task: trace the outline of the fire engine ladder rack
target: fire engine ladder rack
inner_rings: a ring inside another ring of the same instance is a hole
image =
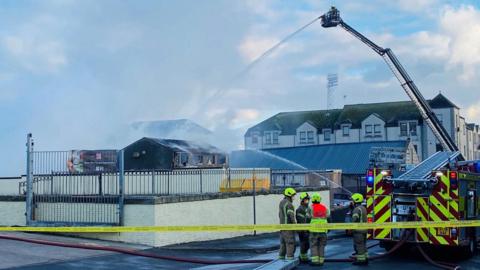
[[[450,162],[454,161],[460,155],[460,151],[452,152],[445,152],[441,151],[434,154],[408,171],[393,180],[400,180],[405,181],[410,180],[427,180],[431,175],[432,171],[436,170],[446,165]]]

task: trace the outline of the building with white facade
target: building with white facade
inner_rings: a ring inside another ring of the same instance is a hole
[[[394,141],[409,140],[418,154],[418,159],[422,160],[442,149],[430,129],[423,120],[416,106],[410,101],[346,105],[342,109],[288,112],[281,112],[248,129],[244,137],[245,149],[268,149],[316,145],[384,141]],[[460,108],[440,93],[434,98],[428,101],[438,118],[455,142],[466,159],[480,159],[480,130],[478,124],[468,123],[460,113]]]

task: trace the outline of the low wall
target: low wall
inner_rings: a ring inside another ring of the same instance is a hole
[[[253,224],[253,196],[246,194],[220,194],[217,195],[179,196],[139,199],[127,199],[124,210],[124,226],[156,226],[179,225],[218,225]],[[220,239],[251,234],[251,232],[191,232],[181,233],[173,232],[171,233],[108,233],[74,234],[83,237],[101,239],[157,246],[162,246],[180,243]],[[278,224],[278,204],[284,195],[277,193],[263,193],[255,196],[256,224]],[[0,219],[0,225],[9,226],[18,225],[25,226],[25,202],[12,202],[0,201],[0,213],[4,218]],[[329,190],[318,191],[322,197],[323,203],[330,205]],[[299,203],[298,195],[294,202],[296,208]]]
[[[26,218],[25,214],[26,210],[25,200],[22,198],[13,199],[15,198],[9,199],[4,200],[0,200],[0,226],[26,226]]]

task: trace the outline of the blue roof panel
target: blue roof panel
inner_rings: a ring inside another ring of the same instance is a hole
[[[250,150],[238,151],[232,152],[230,159],[230,166],[235,168],[258,167],[277,169],[299,169],[320,170],[339,169],[346,174],[363,174],[369,166],[369,155],[372,147],[406,147],[406,141],[386,141],[381,142],[347,143],[340,144],[320,145],[271,149],[263,150],[274,155],[261,155],[262,151]]]

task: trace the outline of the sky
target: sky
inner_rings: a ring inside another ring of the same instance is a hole
[[[330,73],[338,73],[339,83],[334,95],[334,106],[339,108],[346,104],[407,100],[407,96],[379,56],[340,28],[324,29],[316,22],[246,72],[238,75],[248,64],[281,39],[325,12],[334,4],[345,21],[381,46],[392,48],[426,98],[431,98],[440,92],[457,104],[468,122],[480,123],[480,7],[479,1],[405,0],[319,1],[315,0],[277,1],[232,1],[228,0],[184,1],[47,0],[42,1],[2,0],[0,4],[0,147],[0,176],[15,176],[25,172],[25,144],[27,132],[33,133],[36,151],[83,149],[120,149],[143,136],[131,130],[131,122],[188,118],[214,131],[218,135],[217,146],[230,150],[241,148],[245,129],[281,111],[326,109],[326,76]]]

